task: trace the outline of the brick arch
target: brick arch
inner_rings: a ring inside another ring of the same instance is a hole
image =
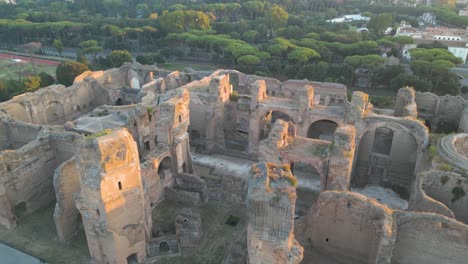
[[[399,193],[402,197],[407,198],[417,170],[418,161],[421,157],[421,147],[424,140],[419,140],[415,135],[415,131],[401,124],[394,122],[376,122],[371,125],[362,131],[356,146],[358,146],[355,157],[353,176],[353,185],[361,187],[368,184],[374,184],[392,188],[395,191]]]
[[[339,125],[339,123],[332,120],[326,119],[321,119],[313,122],[308,126],[306,135],[308,138],[319,139],[323,140],[332,141],[333,139],[334,134]]]

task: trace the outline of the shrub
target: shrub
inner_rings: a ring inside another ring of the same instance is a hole
[[[69,62],[63,62],[58,65],[56,69],[56,75],[58,83],[68,86],[72,85],[75,78],[82,73],[88,70],[88,67],[84,64],[77,62],[67,61]]]
[[[391,186],[391,189],[401,197],[405,199],[409,199],[409,193],[406,188],[403,187],[395,184]]]
[[[468,86],[464,86],[460,88],[462,89],[461,90],[462,94],[467,94],[468,92]]]
[[[230,225],[234,227],[237,225],[240,220],[240,217],[232,215],[229,215],[229,216],[226,221],[225,224]]]
[[[393,106],[393,100],[391,97],[387,96],[372,96],[371,99],[372,104],[377,107],[380,108],[388,108]]]
[[[45,72],[40,72],[38,75],[38,76],[40,79],[40,87],[44,87],[49,86],[54,84],[55,82],[54,77],[49,74]]]
[[[464,196],[465,196],[466,193],[465,192],[461,186],[457,186],[452,189],[452,191],[453,197],[451,201],[452,201],[452,203]]]
[[[26,92],[33,92],[40,88],[41,86],[41,78],[38,76],[32,76],[23,79],[23,86]]]
[[[11,97],[11,96],[6,84],[1,80],[0,81],[0,102],[6,101],[10,99]]]
[[[320,147],[315,148],[313,155],[314,153],[314,155],[319,157],[324,158],[328,156],[328,152],[329,148],[325,146],[318,146]]]
[[[122,66],[123,63],[128,62],[132,62],[132,55],[126,50],[113,50],[110,54],[106,56],[107,60],[111,67],[118,67]]]
[[[452,165],[447,163],[444,163],[440,165],[439,168],[440,170],[449,172],[453,170],[453,166]]]
[[[230,95],[229,99],[231,100],[229,101],[236,102],[238,101],[240,97],[237,91],[233,91]]]
[[[428,150],[428,151],[430,158],[434,158],[437,155],[438,151],[438,147],[434,145],[431,145]]]
[[[161,64],[165,62],[165,61],[164,57],[158,54],[143,54],[137,56],[136,59],[137,62],[144,65]]]
[[[272,201],[276,203],[279,203],[281,199],[281,196],[277,194],[273,197],[272,196]]]
[[[442,176],[440,180],[443,185],[449,180],[449,176],[445,175],[443,176]]]

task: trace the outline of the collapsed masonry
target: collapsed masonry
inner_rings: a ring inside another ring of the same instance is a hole
[[[247,188],[238,187],[238,202],[247,203],[249,210],[247,255],[250,263],[299,263],[308,252],[317,251],[335,256],[340,261],[352,260],[357,263],[436,263],[446,256],[454,263],[462,263],[468,248],[467,226],[450,218],[467,223],[463,208],[468,203],[462,196],[455,205],[447,196],[447,192],[456,187],[467,189],[459,175],[450,178],[447,185],[426,187],[421,173],[429,144],[428,127],[434,130],[449,126],[461,132],[468,132],[468,104],[460,97],[440,97],[427,93],[416,93],[407,87],[399,91],[394,115],[378,115],[365,93],[354,92],[350,103],[346,97],[346,87],[338,84],[293,80],[283,82],[270,78],[247,75],[231,70],[220,70],[213,72],[170,72],[134,63],[103,72],[87,72],[79,76],[71,87],[56,85],[16,97],[0,106],[0,225],[14,229],[18,218],[34,212],[55,201],[54,218],[59,239],[65,241],[73,238],[80,220],[85,228],[90,256],[99,263],[142,262],[152,255],[151,243],[156,243],[152,233],[151,209],[164,199],[170,199],[197,206],[211,199],[224,199],[207,191],[205,181],[194,174],[190,150],[210,154],[217,153],[260,161],[253,169]],[[294,179],[293,174],[299,179],[317,178],[320,183],[320,196],[306,217],[303,233],[309,241],[301,244],[294,239],[296,188],[286,183]],[[394,211],[368,198],[350,192],[350,187],[361,187],[370,184],[393,188],[410,201],[410,212]],[[203,234],[200,218],[195,211],[186,210],[181,212],[176,223],[180,248],[194,247]],[[434,250],[424,251],[423,242],[432,241]],[[441,232],[429,232],[428,227],[436,227]],[[415,231],[421,229],[421,235],[413,235]],[[435,248],[440,243],[448,243],[443,247]],[[357,241],[349,241],[349,237],[357,237]]]

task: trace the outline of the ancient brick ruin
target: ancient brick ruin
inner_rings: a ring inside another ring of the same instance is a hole
[[[243,205],[246,209],[245,246],[235,250],[241,258],[230,256],[228,263],[466,263],[468,255],[468,191],[467,167],[468,161],[468,103],[463,98],[415,92],[412,88],[402,88],[398,93],[394,111],[374,109],[366,93],[354,92],[349,102],[345,85],[296,80],[281,82],[275,79],[244,74],[233,70],[170,72],[153,67],[126,63],[121,68],[100,72],[87,72],[76,78],[72,86],[53,85],[0,104],[0,226],[12,229],[18,225],[18,219],[42,209],[46,205],[55,203],[54,219],[59,240],[68,241],[76,235],[77,225],[83,225],[91,259],[97,263],[141,263],[155,259],[164,250],[183,256],[185,251],[196,249],[206,232],[201,227],[205,220],[196,209],[209,201],[227,201]],[[224,155],[255,163],[243,177],[225,176],[213,179],[194,169],[194,154],[207,156]],[[164,199],[183,204],[175,220],[176,235],[162,238],[155,235],[152,213]],[[379,200],[352,191],[370,185],[393,189],[407,201],[407,209],[393,208]],[[459,132],[442,138],[437,142],[431,142],[429,132],[445,129]],[[433,155],[430,146],[438,146],[436,153],[441,158],[428,164],[428,156]],[[314,200],[300,199],[304,190],[314,193]],[[450,172],[441,169],[450,165]]]

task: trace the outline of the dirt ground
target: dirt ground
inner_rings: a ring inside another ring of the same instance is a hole
[[[163,258],[157,263],[164,264],[221,264],[223,259],[229,258],[233,259],[245,254],[246,242],[246,209],[244,205],[215,202],[208,202],[200,207],[202,218],[203,235],[198,248],[183,250],[183,257],[171,257]],[[176,228],[172,226],[175,220],[177,209],[185,206],[172,201],[164,201],[153,210],[153,222],[155,226],[160,225],[162,229],[171,230]],[[226,220],[231,214],[240,217],[240,222],[235,227],[225,224]]]
[[[4,228],[0,227],[0,242],[24,252],[45,261],[50,264],[85,264],[89,263],[89,257],[84,230],[81,228],[76,236],[70,242],[66,243],[59,241],[57,235],[53,218],[53,214],[55,202],[46,208],[21,219],[18,226],[14,229],[8,230]]]

